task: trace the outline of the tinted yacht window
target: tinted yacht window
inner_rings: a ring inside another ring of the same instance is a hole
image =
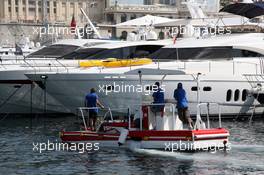
[[[111,49],[107,49],[99,52],[91,56],[86,57],[85,59],[101,59],[114,58],[123,59],[136,58],[149,57],[151,53],[155,52],[156,51],[162,47],[161,45],[141,45],[139,46],[134,46],[126,47]]]
[[[187,60],[192,59],[190,60],[197,59],[215,59],[232,58],[232,48],[230,47],[202,47],[200,48],[162,48],[155,53],[154,52],[151,56],[151,58],[156,59],[170,59],[177,60],[175,59],[182,60]]]
[[[70,53],[77,49],[78,47],[79,46],[67,45],[50,45],[52,46],[45,47],[27,56],[29,58],[57,58]]]
[[[177,58],[177,49],[175,48],[162,48],[160,49],[152,54],[151,53],[150,58],[155,59],[162,59],[166,60],[164,59],[176,60]]]
[[[84,59],[88,57],[96,54],[105,50],[107,49],[97,48],[87,48],[85,49],[79,49],[60,58],[61,59]]]
[[[178,49],[178,53],[179,57],[180,60],[195,59],[214,59],[231,58],[232,56],[232,48],[230,47],[207,47],[203,48],[188,48]]]
[[[118,59],[125,58],[129,58],[130,54],[131,54],[130,49],[131,49],[133,48],[129,48],[125,47],[126,48],[119,48],[111,49],[107,49],[90,56],[85,58],[86,59],[99,59],[116,58],[120,58]]]
[[[231,59],[235,57],[257,57],[264,56],[260,54],[255,52],[245,50],[235,49],[231,48],[233,47],[204,47],[196,48],[198,47],[194,48],[162,48],[157,51],[149,56],[153,59],[174,60],[193,60],[197,59],[201,60],[220,59]]]
[[[246,50],[234,49],[233,48],[232,56],[235,57],[261,57],[264,56],[256,52]]]
[[[135,52],[133,56],[135,58],[139,58],[150,57],[150,55],[158,50],[162,47],[164,46],[158,45],[140,45],[142,46],[137,46]]]

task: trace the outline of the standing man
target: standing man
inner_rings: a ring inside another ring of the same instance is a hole
[[[152,95],[153,99],[153,104],[150,108],[151,110],[154,114],[154,116],[150,117],[149,118],[150,128],[155,130],[158,129],[159,129],[159,125],[158,120],[162,118],[159,117],[163,117],[164,113],[165,100],[164,97],[164,91],[161,87],[160,89],[160,84],[159,82],[155,82],[155,84],[152,88],[153,92],[154,91]],[[158,116],[157,114],[158,112]]]
[[[96,93],[96,92],[95,88],[91,88],[90,93],[86,95],[85,100],[85,106],[89,108],[94,108],[88,110],[89,114],[89,126],[90,126],[92,131],[95,131],[95,123],[97,118],[98,112],[98,110],[97,105],[101,107],[102,108],[104,108],[104,106],[99,102],[98,97]]]
[[[165,103],[164,94],[164,92],[162,88],[160,88],[160,84],[159,82],[155,82],[155,89],[156,89],[153,93],[152,95],[153,99],[153,104],[157,104],[158,105],[153,105],[152,111],[155,113],[158,112],[163,112],[164,106],[163,104]]]
[[[157,82],[155,84],[156,87],[154,88],[156,89],[153,93],[152,95],[153,99],[153,104],[160,104],[158,105],[153,105],[155,106],[157,110],[156,112],[160,112],[163,111],[164,105],[161,105],[165,103],[164,96],[164,94],[163,89],[160,88],[160,84],[161,83]]]
[[[193,130],[193,122],[190,116],[188,109],[188,102],[186,97],[186,93],[183,87],[182,83],[178,83],[177,89],[174,90],[174,97],[177,102],[177,106],[178,112],[179,117],[183,123],[188,123],[190,131],[192,128]]]

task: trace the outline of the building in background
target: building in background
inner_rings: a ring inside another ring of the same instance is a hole
[[[127,21],[128,20],[143,16],[147,14],[154,15],[171,18],[187,18],[191,16],[187,7],[184,3],[187,0],[129,0],[110,0],[106,1],[104,15],[105,13],[105,22],[114,24]],[[202,7],[205,13],[210,16],[214,16],[219,10],[220,6],[220,0],[206,0],[208,1],[200,0],[196,0],[194,1],[203,4]]]
[[[149,14],[172,18],[185,18],[190,16],[189,12],[185,4],[182,4],[187,0],[0,0],[0,23],[12,23],[35,24],[41,24],[45,23],[56,24],[69,24],[73,15],[74,15],[78,25],[85,23],[85,17],[80,13],[80,8],[83,8],[92,21],[99,23],[113,24],[122,22]],[[210,6],[205,5],[204,9],[209,15],[216,13],[218,9],[216,10]],[[206,3],[212,4],[213,2],[218,5],[220,0],[207,0]],[[198,2],[204,2],[204,0],[194,0]]]
[[[69,24],[71,20],[73,15],[74,15],[78,23],[83,23],[85,19],[84,18],[80,11],[80,8],[83,8],[94,20],[98,21],[102,20],[103,16],[104,4],[105,4],[103,0],[0,0],[0,23],[23,23],[34,24],[43,23],[47,22],[53,24],[59,23],[60,24]]]

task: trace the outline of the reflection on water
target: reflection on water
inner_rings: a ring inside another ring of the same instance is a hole
[[[232,142],[231,151],[227,153],[223,152],[212,153],[208,152],[184,153],[173,152],[175,153],[153,150],[135,150],[100,148],[97,152],[81,154],[77,152],[55,151],[46,151],[41,154],[33,151],[33,142],[47,142],[47,140],[58,142],[59,138],[58,132],[63,129],[67,128],[69,130],[76,129],[75,117],[65,117],[61,118],[35,118],[32,120],[29,118],[8,118],[0,122],[0,174],[104,174],[198,174],[264,174],[264,142],[263,138],[264,130],[264,120],[254,122],[251,126],[246,122],[224,121],[223,126],[228,128],[231,133],[230,141]]]

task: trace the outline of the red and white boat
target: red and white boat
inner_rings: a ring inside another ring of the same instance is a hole
[[[128,147],[148,149],[178,150],[182,151],[189,150],[201,150],[211,148],[224,148],[228,146],[229,131],[221,127],[221,115],[219,115],[219,128],[210,128],[209,116],[207,116],[207,125],[202,121],[198,111],[194,129],[184,129],[181,121],[175,111],[175,105],[171,104],[165,104],[164,110],[155,114],[150,110],[150,105],[145,105],[141,106],[140,115],[137,121],[128,117],[127,121],[113,120],[112,114],[110,121],[103,120],[101,124],[98,127],[97,131],[92,131],[87,129],[85,117],[83,111],[81,112],[84,125],[84,130],[80,131],[62,131],[60,135],[62,142],[80,142],[99,143],[99,147]],[[80,110],[87,110],[89,108],[80,108]]]

